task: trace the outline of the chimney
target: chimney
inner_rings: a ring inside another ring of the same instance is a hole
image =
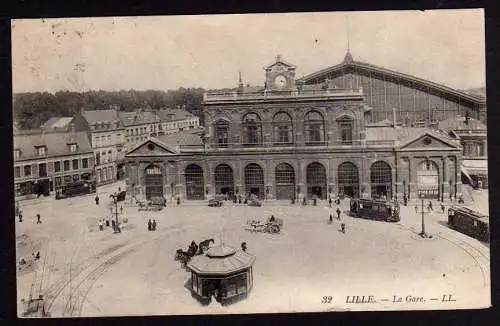
[[[393,117],[393,127],[396,128],[397,126],[396,110],[396,108],[394,108],[392,109],[393,113],[392,111],[393,115],[392,113]]]

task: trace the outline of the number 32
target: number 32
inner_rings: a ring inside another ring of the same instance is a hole
[[[324,304],[331,303],[332,301],[332,296],[323,296],[321,303]]]

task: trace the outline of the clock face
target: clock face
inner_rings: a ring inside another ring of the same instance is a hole
[[[276,87],[280,88],[284,88],[286,86],[287,82],[286,76],[280,75],[276,77],[274,83]]]

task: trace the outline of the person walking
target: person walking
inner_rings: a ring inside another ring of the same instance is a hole
[[[23,218],[22,213],[19,213],[18,218],[19,218],[19,222],[22,222],[23,220]]]
[[[403,198],[404,206],[407,206],[408,200],[407,196],[405,193]]]
[[[441,207],[441,211],[444,215],[445,209],[445,208],[444,204],[441,203],[440,205]]]
[[[95,200],[96,205],[99,205],[99,197],[100,196],[96,195]]]
[[[329,216],[329,224],[332,224],[333,222],[333,216],[331,213]]]
[[[106,227],[109,227],[110,226],[110,222],[109,217],[106,217],[105,223]]]
[[[339,207],[337,207],[336,211],[337,215],[337,219],[340,220],[341,211]]]
[[[345,224],[343,221],[341,224],[341,231],[344,235],[346,230]]]
[[[101,218],[98,223],[99,229],[101,231],[103,231],[103,222]]]
[[[155,219],[153,219],[152,226],[152,231],[156,231],[157,224]]]
[[[149,219],[148,224],[148,231],[152,231],[152,223],[151,219]]]
[[[428,211],[433,211],[432,201],[429,201],[428,207]]]
[[[330,195],[329,200],[329,206],[331,209],[332,205],[332,199]]]
[[[37,220],[36,224],[41,224],[42,223],[40,214],[36,214]]]

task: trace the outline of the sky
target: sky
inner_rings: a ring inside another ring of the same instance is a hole
[[[485,56],[484,11],[477,10],[350,12],[184,16],[103,17],[59,19],[29,19],[12,21],[13,92],[70,90],[74,91],[146,89],[164,90],[193,87],[212,89],[237,86],[239,71],[244,82],[253,85],[262,85],[264,80],[264,67],[274,62],[276,55],[281,54],[284,60],[297,66],[297,77],[340,63],[344,57],[348,46],[354,59],[419,77],[458,89],[485,87]]]

